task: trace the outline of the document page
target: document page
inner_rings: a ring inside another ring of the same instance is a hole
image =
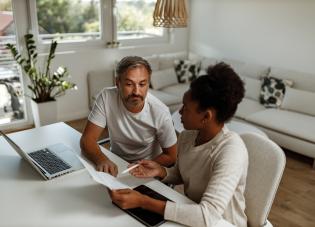
[[[117,178],[107,173],[96,171],[93,165],[92,165],[81,157],[79,157],[80,160],[85,167],[88,171],[92,178],[97,182],[103,185],[112,190],[128,188],[132,188],[127,185],[119,181],[119,178]]]

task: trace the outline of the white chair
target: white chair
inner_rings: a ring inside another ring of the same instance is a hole
[[[105,69],[101,70],[95,70],[88,72],[87,78],[88,86],[89,106],[90,111],[93,107],[94,102],[98,94],[103,88],[107,87],[111,87],[115,85],[114,77],[112,69]],[[110,142],[110,139],[107,137],[99,140],[96,142],[100,145]],[[108,132],[107,130],[107,134],[108,136]]]
[[[95,70],[88,72],[87,78],[88,90],[89,105],[90,111],[92,108],[95,100],[98,93],[105,87],[111,87],[115,85],[114,81],[113,70],[111,69],[105,69],[101,70]]]
[[[267,219],[284,170],[286,159],[283,151],[279,146],[269,139],[260,135],[252,133],[243,133],[241,136],[247,148],[249,157],[249,163],[247,179],[247,183],[245,191],[246,207],[245,211],[248,218],[248,226],[251,227],[271,227],[272,225]]]

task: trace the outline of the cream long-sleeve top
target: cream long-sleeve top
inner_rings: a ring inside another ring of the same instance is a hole
[[[164,216],[165,219],[177,222],[185,225],[197,227],[198,226],[214,226],[222,218],[239,227],[243,227],[247,226],[247,218],[245,214],[245,201],[244,194],[248,165],[248,155],[246,147],[239,135],[234,132],[230,131],[224,126],[220,132],[210,141],[199,146],[195,146],[195,141],[198,131],[185,131],[180,134],[178,141],[178,157],[175,166],[167,169],[167,175],[162,182],[177,184],[183,183],[185,195],[197,203],[195,204],[182,204],[169,201],[166,204]]]

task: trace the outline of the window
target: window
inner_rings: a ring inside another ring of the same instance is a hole
[[[0,7],[0,125],[6,124],[20,120],[23,120],[24,118],[25,109],[23,91],[23,86],[21,78],[21,72],[18,64],[16,63],[11,54],[5,47],[5,44],[8,43],[16,44],[15,27],[12,9],[11,0],[1,0]]]
[[[118,40],[131,39],[138,38],[146,38],[159,37],[163,36],[163,28],[158,28],[153,26],[153,13],[155,5],[156,0],[132,0],[134,1],[126,0],[117,0],[116,4],[117,36]]]
[[[55,39],[60,42],[75,43],[86,41],[90,41],[90,43],[111,43],[117,40],[124,45],[142,44],[150,42],[154,39],[154,41],[168,41],[168,33],[166,29],[153,27],[153,13],[156,0],[68,0],[30,0],[30,12],[32,23],[32,29],[38,35],[38,39],[43,43],[48,43],[51,39]]]
[[[100,7],[100,0],[36,0],[37,23],[35,24],[38,34],[38,38],[43,41],[54,39],[60,41],[77,41],[96,40],[101,38]]]

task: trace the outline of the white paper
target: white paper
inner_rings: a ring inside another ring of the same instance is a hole
[[[81,162],[85,167],[88,171],[92,178],[97,182],[107,187],[112,190],[121,189],[130,188],[129,186],[119,181],[119,179],[109,174],[104,172],[100,172],[95,170],[94,166],[93,166],[82,158],[80,156],[79,158]]]

